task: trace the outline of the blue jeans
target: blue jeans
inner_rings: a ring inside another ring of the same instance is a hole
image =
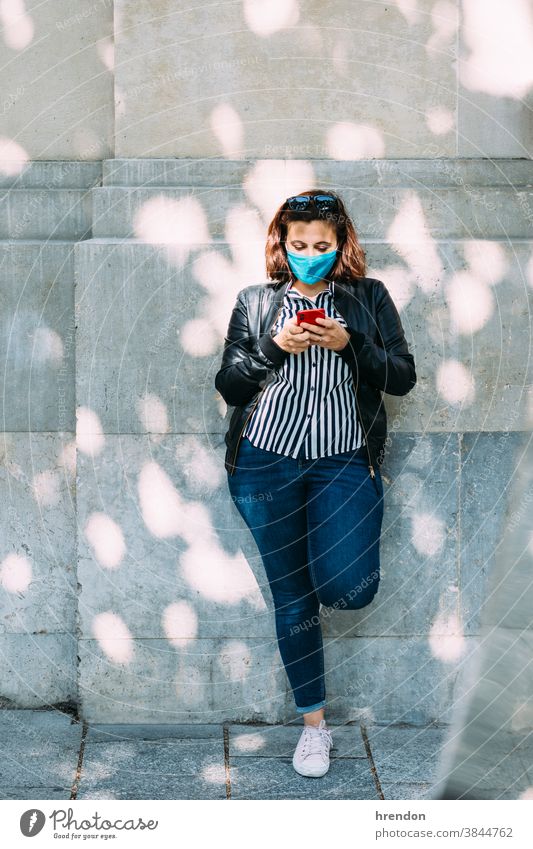
[[[293,458],[255,447],[246,436],[240,442],[235,473],[228,476],[228,485],[234,503],[254,537],[267,575],[274,603],[276,630],[280,654],[293,692],[297,713],[304,713],[323,707],[326,703],[322,633],[319,618],[319,604],[341,610],[361,608],[369,604],[377,593],[380,577],[380,538],[383,513],[383,486],[379,469],[375,468],[375,480],[370,477],[366,447],[317,459]]]

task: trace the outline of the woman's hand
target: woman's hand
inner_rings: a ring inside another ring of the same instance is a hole
[[[330,349],[334,351],[340,351],[347,345],[350,339],[350,335],[338,321],[329,317],[323,318],[317,317],[316,321],[321,324],[313,325],[303,321],[300,326],[307,329],[311,344],[316,344],[322,347]]]
[[[278,334],[273,337],[273,341],[284,350],[293,354],[298,354],[307,349],[314,341],[309,332],[304,329],[302,325],[296,325],[297,319],[295,315],[293,318],[287,320]]]

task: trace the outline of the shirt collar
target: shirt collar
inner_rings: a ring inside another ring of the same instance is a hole
[[[302,293],[295,289],[292,280],[289,284],[287,291],[287,294],[290,294],[298,296],[302,296]],[[334,296],[334,288],[335,284],[333,279],[328,282],[328,290],[323,290],[318,294],[322,294],[322,292],[329,291]]]

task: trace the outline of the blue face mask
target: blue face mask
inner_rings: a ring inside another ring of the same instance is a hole
[[[298,279],[307,284],[313,285],[320,281],[329,271],[332,267],[337,258],[338,252],[336,248],[334,250],[313,256],[303,256],[297,253],[287,251],[288,262],[291,269]]]

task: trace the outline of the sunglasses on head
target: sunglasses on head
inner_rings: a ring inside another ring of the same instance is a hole
[[[332,211],[338,209],[338,200],[334,196],[327,194],[319,194],[317,195],[300,195],[289,197],[285,203],[288,209],[295,211],[304,211],[314,206],[318,211],[328,210]]]

